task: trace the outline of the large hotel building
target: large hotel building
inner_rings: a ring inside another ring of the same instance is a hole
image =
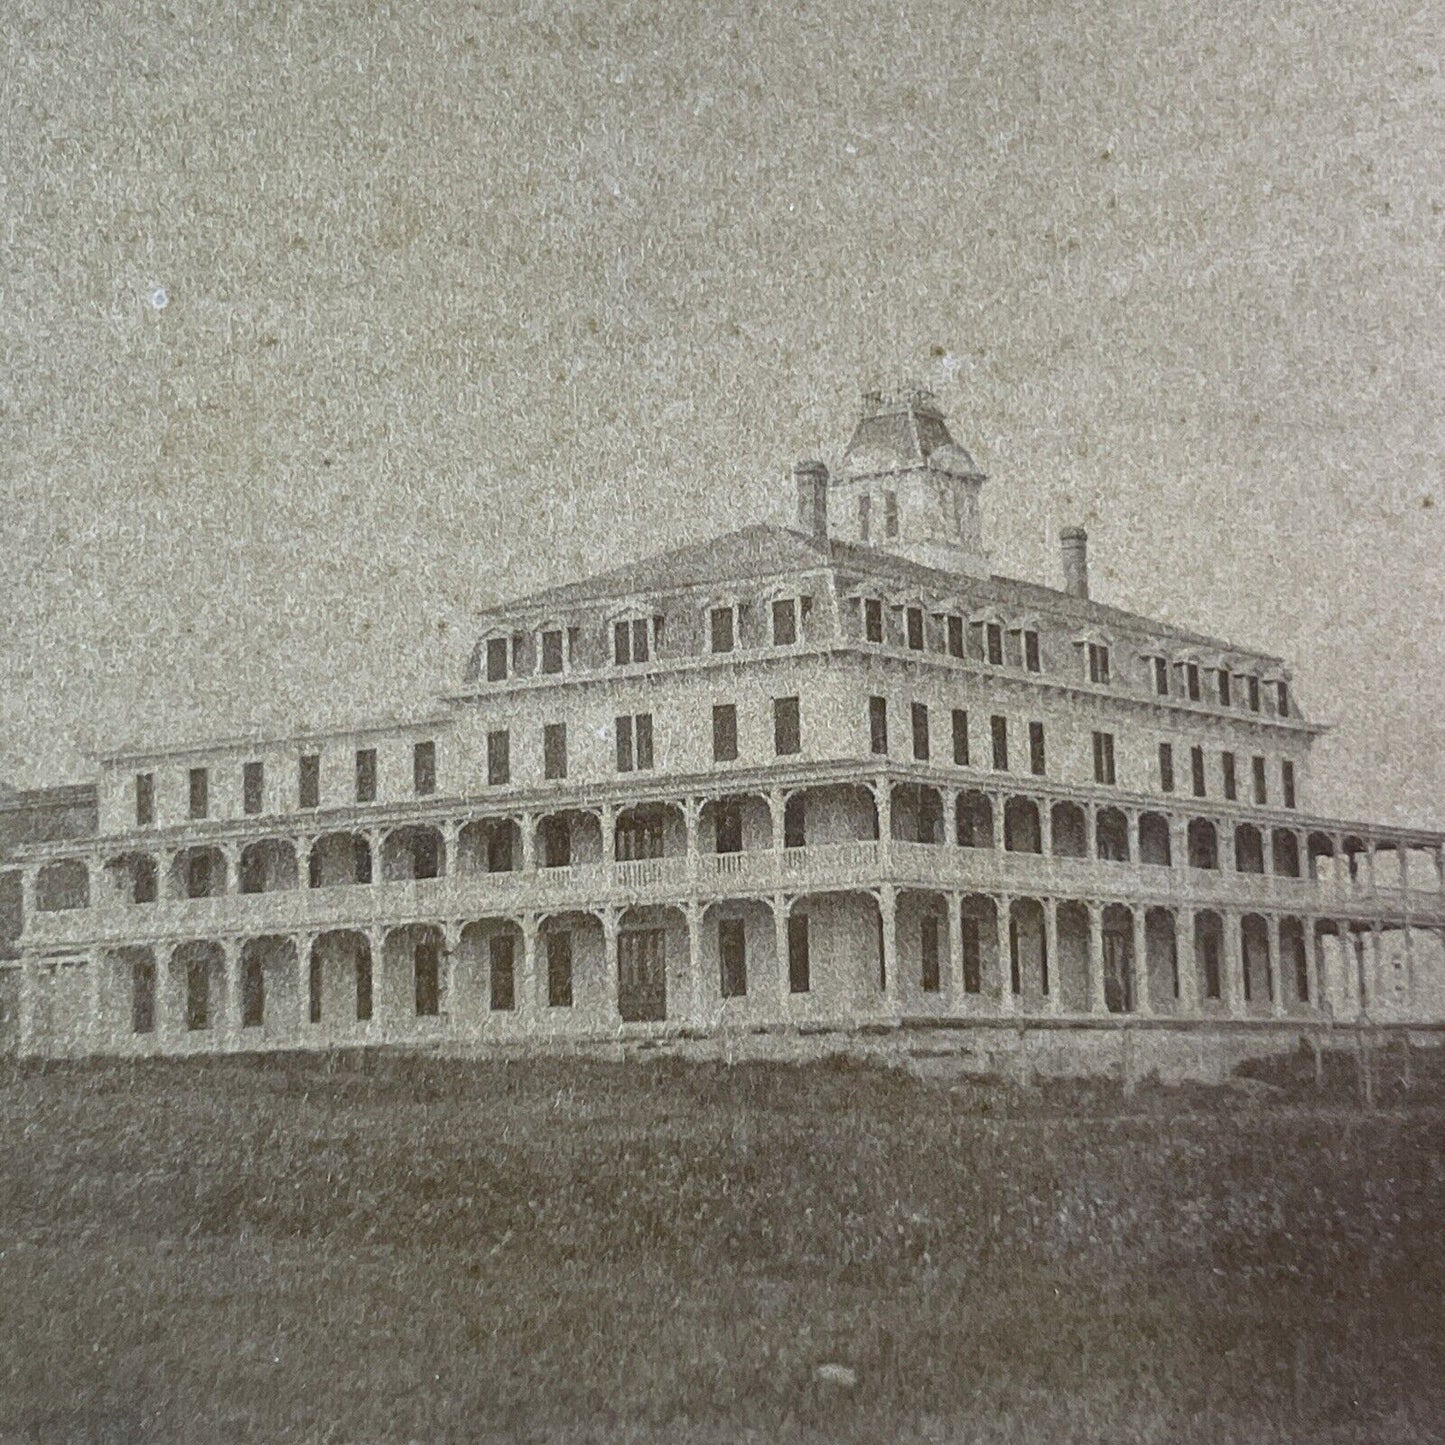
[[[1303,1029],[1330,1021],[1427,1022],[1445,1017],[1445,836],[1319,816],[1311,811],[1310,747],[1321,730],[1302,713],[1282,659],[1131,615],[1090,597],[1084,532],[1062,532],[1062,589],[991,575],[980,530],[980,472],[927,392],[870,396],[835,472],[815,460],[794,466],[796,526],[753,526],[492,608],[456,690],[423,716],[335,731],[104,754],[90,782],[0,797],[0,1048],[21,1054],[178,1053],[390,1043],[465,1046],[537,1038],[943,1025],[1085,1032],[1120,1028],[1212,1037]]]

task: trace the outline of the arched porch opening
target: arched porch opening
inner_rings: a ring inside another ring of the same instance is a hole
[[[961,899],[960,914],[964,993],[972,995],[982,995],[996,1001],[1002,996],[1011,961],[1000,953],[997,900],[987,894],[968,894]]]
[[[956,807],[956,838],[958,846],[992,849],[994,845],[993,808],[989,795],[973,790],[964,790],[958,796]]]
[[[895,916],[897,963],[897,990],[903,1010],[921,1012],[944,1012],[950,1000],[950,967],[948,901],[943,893],[931,889],[909,888],[898,890],[895,900]]]
[[[1247,1013],[1266,1015],[1273,1011],[1274,985],[1268,922],[1261,915],[1250,913],[1241,917],[1240,928],[1243,997]]]
[[[596,812],[582,809],[566,809],[544,815],[537,820],[535,856],[539,867],[548,868],[569,867],[600,862],[603,856],[601,819]]]
[[[1122,904],[1110,904],[1103,909],[1103,956],[1104,998],[1106,1010],[1114,1014],[1132,1013],[1137,1007],[1138,984],[1133,933],[1133,912]]]
[[[155,950],[151,947],[130,945],[107,951],[107,970],[112,980],[120,980],[129,1006],[129,1032],[136,1035],[150,1035],[157,1030],[160,992]]]
[[[200,845],[179,850],[173,857],[168,872],[168,897],[173,900],[198,899],[223,895],[228,887],[226,858],[218,847]]]
[[[1062,1007],[1066,1012],[1087,1013],[1091,1005],[1089,960],[1090,950],[1090,920],[1087,905],[1075,900],[1059,900],[1056,906],[1057,967],[1052,971],[1057,975]]]
[[[1301,874],[1301,861],[1298,840],[1293,830],[1277,828],[1272,831],[1271,843],[1272,871],[1277,877],[1299,878]]]
[[[444,876],[446,869],[445,844],[440,829],[427,825],[407,825],[392,830],[385,836],[382,846],[382,879],[387,882],[435,879]]]
[[[289,840],[273,838],[250,843],[241,851],[238,868],[240,893],[255,894],[272,891],[295,889],[298,885],[299,873],[296,849]]]
[[[1130,858],[1129,831],[1126,815],[1117,807],[1107,806],[1099,809],[1096,822],[1097,856],[1104,861],[1128,862]]]
[[[308,887],[317,888],[370,883],[373,878],[373,862],[370,845],[365,834],[349,832],[324,834],[314,841],[308,855]]]
[[[483,1025],[494,1015],[510,1016],[528,1006],[528,981],[524,974],[524,941],[521,926],[512,918],[490,917],[469,921],[461,929],[454,966],[453,989],[450,1010],[453,1017],[464,1023]]]
[[[789,1016],[861,1017],[880,1012],[885,974],[883,918],[877,898],[868,890],[844,888],[804,893],[791,901],[780,937],[770,902],[727,900],[708,906],[702,928],[699,973],[704,1005],[721,1024],[774,1016],[780,999]],[[920,997],[916,981],[922,966],[917,904],[909,890],[899,890],[894,906],[895,973],[890,990],[898,1001]],[[742,981],[741,961],[746,963],[746,994],[726,991]]]
[[[159,875],[156,859],[147,853],[133,852],[111,858],[105,864],[104,875],[111,894],[128,904],[142,904],[156,902],[159,890]]]
[[[1296,1013],[1309,1011],[1312,1003],[1310,956],[1304,925],[1300,917],[1284,917],[1279,923],[1279,944],[1280,952],[1278,985],[1287,1010]]]
[[[579,910],[566,910],[547,916],[541,921],[538,944],[539,987],[543,1002],[554,1021],[564,1016],[556,1011],[573,1010],[570,1016],[581,1023],[589,1019],[611,1021],[615,1007],[615,986],[608,971],[603,926],[597,915]]]
[[[1235,828],[1235,855],[1236,871],[1240,873],[1263,874],[1265,870],[1263,846],[1260,830],[1252,824],[1242,823]]]
[[[443,930],[435,924],[413,923],[391,929],[386,935],[383,952],[388,991],[394,996],[384,1001],[388,1016],[419,1019],[437,1019],[443,1011],[447,957]]]
[[[1054,983],[1052,972],[1055,960],[1049,959],[1043,905],[1038,899],[1018,898],[1011,903],[1009,923],[1010,973],[1010,990],[1026,1012],[1038,1011],[1048,1000]]]
[[[699,814],[699,851],[715,855],[733,855],[770,848],[772,840],[772,818],[767,798],[757,793],[738,793],[709,799],[702,804]]]
[[[285,991],[286,984],[297,972],[297,953],[294,941],[287,936],[265,935],[246,940],[241,947],[239,965],[239,995],[241,1030],[272,1031],[278,1009],[269,1006]]]
[[[630,907],[619,917],[615,986],[619,1015],[624,1023],[663,1022],[669,1017],[669,1010],[686,1012],[689,991],[690,959],[686,916],[679,906]]]
[[[1147,1002],[1157,1012],[1168,1013],[1177,1012],[1181,992],[1176,924],[1173,912],[1169,908],[1155,906],[1145,913],[1145,935],[1146,957],[1145,966],[1141,972],[1141,980],[1147,988]]]
[[[1347,874],[1352,888],[1360,888],[1365,880],[1361,877],[1365,867],[1361,863],[1361,857],[1368,854],[1368,847],[1362,838],[1354,835],[1348,835],[1342,841],[1341,850]]]
[[[1224,928],[1222,916],[1213,910],[1200,910],[1195,914],[1194,935],[1194,947],[1198,997],[1203,1005],[1223,1003],[1224,955]]]
[[[313,941],[306,963],[306,977],[298,986],[304,990],[304,1019],[316,1026],[329,1020],[370,1021],[376,1012],[373,960],[368,936],[359,930],[341,929],[322,933]],[[298,997],[298,1015],[302,1000]]]
[[[1190,821],[1188,829],[1189,867],[1204,870],[1219,870],[1218,838],[1214,824],[1207,819],[1197,818]]]
[[[896,840],[929,844],[940,844],[946,841],[942,797],[939,789],[929,785],[909,782],[894,785],[892,790],[891,813],[892,838]]]
[[[172,987],[180,989],[180,1012],[187,1032],[199,1032],[213,1029],[217,1023],[216,1012],[225,962],[223,949],[218,942],[197,940],[179,944],[171,952]]]
[[[458,840],[458,870],[463,876],[515,871],[521,867],[521,845],[520,826],[516,819],[508,817],[477,818],[460,829]]]
[[[1032,798],[1015,796],[1007,800],[1004,811],[1005,837],[1005,849],[1011,852],[1042,853],[1041,821],[1038,807]]]
[[[1141,864],[1166,867],[1172,866],[1172,849],[1169,822],[1162,814],[1146,812],[1140,815],[1139,828],[1139,847]]]
[[[620,863],[656,859],[684,854],[686,850],[686,829],[684,813],[680,805],[668,802],[650,801],[619,810],[614,824],[615,860]]]
[[[1051,816],[1051,833],[1054,856],[1081,858],[1088,857],[1087,819],[1083,809],[1075,803],[1064,801],[1053,804]]]
[[[1333,839],[1327,834],[1316,831],[1308,835],[1306,845],[1306,853],[1308,868],[1308,877],[1327,884],[1337,882],[1335,850]],[[1328,866],[1322,866],[1325,859],[1329,860]]]

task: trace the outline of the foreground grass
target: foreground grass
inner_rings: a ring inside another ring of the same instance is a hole
[[[17,1071],[0,1082],[0,1440],[1106,1440],[1435,1440],[1444,1421],[1445,1090],[1421,1068],[1411,1097],[1365,1118],[1338,1094],[1272,1093],[1143,1090],[1127,1101],[1107,1087],[937,1089],[864,1065],[422,1061],[377,1058],[221,1060]],[[812,1373],[825,1360],[854,1367],[860,1384],[844,1398],[820,1397]]]

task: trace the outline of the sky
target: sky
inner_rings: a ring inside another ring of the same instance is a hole
[[[1390,0],[1188,6],[1169,0],[994,0],[990,3],[585,5],[137,0],[120,7],[13,0],[0,13],[0,608],[0,780],[27,787],[86,777],[89,750],[421,712],[459,677],[480,607],[751,521],[791,522],[790,462],[842,453],[865,386],[931,385],[984,471],[986,531],[996,571],[1058,584],[1058,528],[1085,523],[1098,599],[1289,658],[1305,714],[1333,729],[1316,747],[1312,806],[1328,814],[1445,826],[1445,566],[1441,565],[1445,442],[1445,10]]]

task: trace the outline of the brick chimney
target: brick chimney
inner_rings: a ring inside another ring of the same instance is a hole
[[[1061,541],[1064,587],[1067,595],[1088,600],[1089,594],[1087,547],[1087,533],[1083,527],[1067,527],[1061,533]]]
[[[797,527],[819,545],[826,544],[828,533],[828,493],[830,482],[828,469],[822,461],[809,459],[795,463],[792,470],[797,492]]]

